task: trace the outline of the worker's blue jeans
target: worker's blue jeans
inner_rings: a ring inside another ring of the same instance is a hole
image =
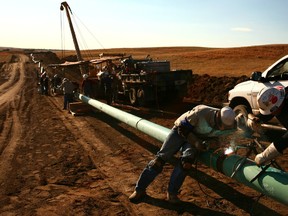
[[[64,100],[63,109],[67,109],[68,108],[68,104],[72,102],[73,102],[73,94],[64,94]]]
[[[160,150],[156,155],[156,157],[160,158],[164,161],[169,161],[179,150],[181,153],[181,159],[185,159],[185,161],[189,160],[193,161],[195,159],[196,149],[192,148],[191,144],[188,143],[185,138],[178,134],[177,127],[173,127],[171,131],[164,142]],[[138,180],[135,189],[137,191],[145,191],[146,189],[163,169],[156,169],[152,167],[150,161],[146,167],[145,167]],[[185,179],[186,175],[186,171],[182,167],[180,160],[179,162],[175,167],[171,175],[170,180],[168,187],[168,193],[177,195],[179,190],[183,183]]]

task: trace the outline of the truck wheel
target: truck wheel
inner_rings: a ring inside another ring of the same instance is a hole
[[[241,113],[242,115],[243,113],[244,118],[247,119],[248,117],[248,113],[251,113],[248,111],[250,111],[247,107],[246,105],[238,105],[233,109],[236,115],[236,116]]]
[[[137,101],[136,90],[134,88],[130,88],[132,89],[129,89],[129,99],[131,104],[134,105],[135,105]]]
[[[139,90],[138,88],[137,95],[137,99],[140,106],[144,106],[145,104],[145,93],[144,89],[140,88]]]

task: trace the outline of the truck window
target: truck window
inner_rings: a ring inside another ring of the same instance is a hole
[[[284,73],[288,73],[288,62],[285,58],[285,60],[281,62],[274,67],[268,72],[267,77],[275,77],[279,76]]]

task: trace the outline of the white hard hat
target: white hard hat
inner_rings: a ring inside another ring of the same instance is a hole
[[[285,91],[284,87],[279,85],[279,86],[270,87],[266,87],[261,90],[258,94],[257,97],[257,101],[259,108],[260,113],[264,115],[268,115],[278,110],[278,109],[282,104],[284,100],[285,96]]]
[[[88,74],[83,74],[83,79],[87,79],[88,78]]]
[[[235,121],[235,113],[232,109],[232,108],[227,106],[222,108],[221,107],[220,114],[221,120],[224,125],[229,126],[233,126]]]

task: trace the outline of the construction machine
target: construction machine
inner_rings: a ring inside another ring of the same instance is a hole
[[[135,59],[131,56],[123,54],[112,55],[110,54],[100,54],[98,59],[84,60],[81,54],[71,19],[72,12],[70,7],[67,2],[62,2],[60,9],[63,10],[65,9],[71,32],[78,60],[77,62],[68,62],[52,66],[68,67],[74,65],[79,65],[81,77],[86,74],[93,85],[91,97],[101,99],[106,99],[109,104],[114,100],[122,99],[127,100],[133,105],[140,105],[140,106],[171,101],[180,101],[187,95],[192,76],[192,70],[171,70],[170,66],[170,62],[166,60],[156,61],[148,56],[142,59]],[[104,72],[108,72],[111,85],[110,92],[107,93],[107,85],[105,88],[105,83],[101,76]]]
[[[131,57],[126,58],[121,61],[121,69],[118,76],[121,81],[121,85],[118,86],[118,94],[123,95],[127,98],[132,105],[143,105],[167,102],[172,101],[181,101],[187,94],[189,86],[191,82],[192,76],[192,70],[170,70],[170,62],[166,60],[159,61],[155,61],[150,58],[139,59],[135,59]]]

